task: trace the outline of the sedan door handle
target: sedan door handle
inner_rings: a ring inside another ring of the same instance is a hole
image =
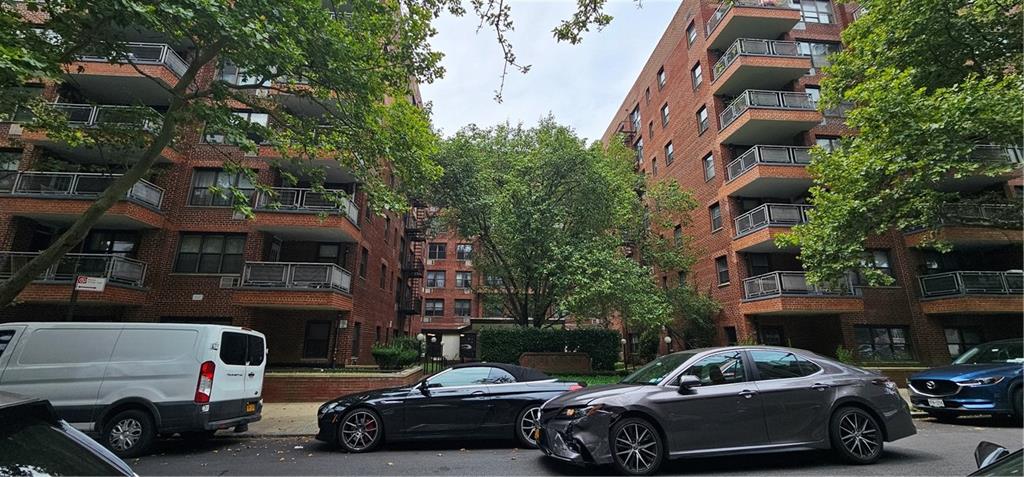
[[[816,383],[810,387],[812,389],[820,391],[824,391],[827,390],[830,386],[829,384],[819,383]]]
[[[748,399],[752,398],[752,396],[758,393],[755,391],[747,390],[743,390],[738,393],[739,396],[742,396]]]
[[[474,396],[483,395],[484,393],[484,391],[475,391],[470,394]]]

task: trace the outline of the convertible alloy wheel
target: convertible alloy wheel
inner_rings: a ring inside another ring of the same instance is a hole
[[[649,475],[655,472],[661,464],[662,458],[662,446],[660,437],[655,429],[647,422],[641,419],[631,418],[622,421],[613,427],[613,437],[614,461],[619,470],[631,475]]]
[[[339,442],[347,451],[357,453],[370,451],[379,444],[382,430],[380,421],[375,412],[365,409],[356,409],[345,416],[339,428]]]
[[[540,431],[540,426],[541,410],[539,406],[533,406],[525,409],[520,415],[518,423],[517,436],[522,444],[529,448],[536,448],[538,444],[538,434]]]
[[[833,443],[840,455],[852,463],[863,464],[871,463],[878,459],[881,453],[883,445],[883,437],[881,429],[873,416],[858,408],[846,408],[838,412],[833,419]]]

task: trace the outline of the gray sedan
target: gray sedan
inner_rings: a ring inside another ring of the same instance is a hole
[[[916,434],[907,403],[899,395],[894,382],[878,374],[797,349],[756,346],[697,349],[662,356],[623,379],[619,384],[566,393],[543,404],[538,445],[547,456],[577,464],[612,464],[622,473],[632,475],[652,475],[666,459],[675,458],[808,449],[833,449],[840,458],[854,464],[871,464],[880,457],[884,443]]]

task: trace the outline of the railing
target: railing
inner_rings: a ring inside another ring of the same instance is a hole
[[[729,105],[720,115],[720,130],[725,128],[744,112],[751,108],[766,109],[816,110],[816,103],[809,93],[801,92],[767,91],[763,90],[746,90],[735,99]]]
[[[187,70],[189,65],[168,45],[155,43],[143,43],[134,42],[125,44],[127,51],[127,59],[96,55],[82,55],[78,56],[79,61],[100,62],[108,62],[113,61],[138,64],[153,64],[164,65],[179,77],[183,76]]]
[[[284,210],[308,212],[326,212],[339,211],[343,208],[332,197],[339,196],[346,196],[347,192],[340,190],[326,190],[319,192],[309,188],[272,188],[274,194],[260,193],[256,195],[255,208],[262,210]],[[344,197],[343,202],[346,216],[353,224],[358,225],[359,209],[351,199]]]
[[[774,226],[788,227],[808,222],[807,212],[814,207],[809,205],[765,203],[735,218],[734,222],[736,233],[736,239],[761,229]]]
[[[70,125],[81,127],[95,127],[101,125],[137,126],[148,131],[156,130],[156,125],[149,120],[140,117],[140,107],[117,105],[99,105],[60,103],[51,103],[50,106],[66,116]],[[26,122],[32,119],[33,115],[30,110],[19,108],[15,113],[14,122]]]
[[[422,277],[425,271],[425,267],[422,260],[415,258],[407,258],[402,263],[402,271],[408,277]]]
[[[861,6],[854,11],[852,16],[854,20],[858,20],[868,12],[868,8]]]
[[[797,9],[800,7],[792,3],[788,0],[723,0],[721,4],[716,10],[708,21],[706,27],[706,36],[710,37],[711,33],[716,29],[731,8],[735,6],[746,7],[771,8],[788,9]]]
[[[772,272],[743,280],[744,298],[748,300],[787,295],[807,296],[842,295],[853,295],[857,293],[852,284],[852,280],[848,279],[833,285],[815,285],[806,283],[806,272],[795,272],[782,271]]]
[[[1024,272],[973,271],[957,271],[951,272],[919,276],[919,281],[924,298],[960,295],[1007,295],[1024,293]]]
[[[1017,146],[983,145],[975,146],[972,156],[974,159],[985,162],[1007,162],[1015,164],[1024,164],[1024,148]]]
[[[1022,207],[1018,204],[973,204],[951,203],[942,205],[939,221],[943,224],[956,225],[969,225],[988,226],[1004,228],[1020,228],[1024,219],[1022,215]]]
[[[97,197],[108,188],[111,183],[121,176],[120,174],[41,172],[19,172],[10,176],[0,177],[0,193],[54,197],[63,197],[88,199]],[[161,207],[164,190],[146,180],[138,180],[126,194],[126,199],[157,209]]]
[[[810,147],[776,146],[770,146],[758,145],[751,148],[730,162],[727,166],[727,181],[732,181],[753,168],[756,164],[785,165],[792,165],[805,166],[811,162]]]
[[[66,254],[42,273],[36,280],[51,282],[73,282],[79,276],[99,277],[106,278],[108,282],[130,286],[143,287],[146,270],[146,264],[140,261],[112,254],[86,254],[72,253]],[[6,280],[39,254],[38,252],[19,252],[1,251],[0,256],[0,281]]]
[[[331,289],[351,293],[351,273],[338,265],[321,263],[273,262],[245,262],[239,283],[239,287],[258,288],[301,289]]]
[[[801,53],[799,42],[789,41],[750,39],[741,38],[735,41],[715,64],[713,68],[714,79],[717,80],[722,73],[738,58],[743,55],[756,56],[799,57],[810,57],[810,53]]]

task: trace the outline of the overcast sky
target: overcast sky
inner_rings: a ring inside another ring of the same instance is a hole
[[[605,11],[616,18],[604,31],[587,33],[582,43],[577,45],[555,42],[550,31],[572,13],[576,2],[571,0],[513,0],[511,6],[516,30],[509,36],[519,63],[531,65],[531,70],[525,75],[511,71],[506,81],[501,105],[494,101],[494,94],[500,83],[502,54],[492,30],[483,29],[476,34],[478,20],[471,12],[461,18],[446,15],[437,21],[438,34],[432,41],[434,48],[445,53],[446,76],[435,83],[421,86],[423,100],[433,103],[433,122],[448,137],[464,125],[492,126],[506,121],[531,125],[550,112],[560,122],[573,127],[581,137],[598,140],[680,4],[678,0],[644,0],[640,9],[633,0],[610,0]]]

